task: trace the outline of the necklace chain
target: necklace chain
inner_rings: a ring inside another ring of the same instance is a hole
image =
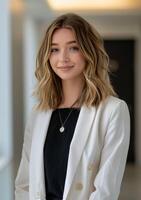
[[[73,111],[72,107],[77,103],[78,99],[71,105],[70,109],[71,107],[71,110],[68,115],[64,121],[63,123],[62,120],[60,110],[58,110],[59,114],[59,118],[61,123],[61,127],[59,129],[60,133],[63,133],[65,131],[65,127],[64,126],[66,123],[68,119]]]

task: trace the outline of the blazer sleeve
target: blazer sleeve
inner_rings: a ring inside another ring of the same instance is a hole
[[[107,131],[105,136],[103,149],[102,150],[100,165],[99,170],[96,177],[94,181],[94,187],[96,188],[95,192],[91,193],[89,200],[118,200],[119,195],[120,191],[121,182],[122,180],[126,162],[129,145],[130,131],[130,120],[128,108],[125,102],[121,101],[116,107],[116,109],[114,105],[113,110],[110,119]]]
[[[29,159],[31,144],[31,123],[33,120],[33,113],[32,113],[28,122],[25,129],[24,138],[23,146],[22,151],[22,155],[21,160],[18,171],[15,182],[15,200],[29,200]]]

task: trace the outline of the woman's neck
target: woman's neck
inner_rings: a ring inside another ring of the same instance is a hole
[[[63,102],[61,103],[59,107],[71,107],[76,100],[78,99],[78,100],[80,99],[83,88],[83,82],[82,80],[80,81],[81,80],[77,81],[72,81],[68,80],[66,81],[62,81],[63,98]],[[78,106],[78,102],[76,102],[76,104],[72,107],[76,107]]]

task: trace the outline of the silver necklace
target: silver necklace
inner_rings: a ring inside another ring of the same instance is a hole
[[[71,111],[69,113],[67,117],[64,121],[63,123],[62,120],[60,110],[58,110],[59,114],[60,124],[61,122],[61,127],[59,129],[60,133],[63,133],[65,130],[65,126],[63,125],[65,125],[73,110],[72,108],[76,103],[78,100],[78,99],[71,105],[70,109],[71,107]]]

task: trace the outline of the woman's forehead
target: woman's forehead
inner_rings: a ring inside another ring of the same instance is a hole
[[[52,43],[55,44],[63,42],[65,42],[69,44],[69,43],[73,43],[76,42],[76,38],[74,32],[75,31],[73,31],[69,28],[58,28],[60,29],[56,29],[53,34],[52,37]]]

